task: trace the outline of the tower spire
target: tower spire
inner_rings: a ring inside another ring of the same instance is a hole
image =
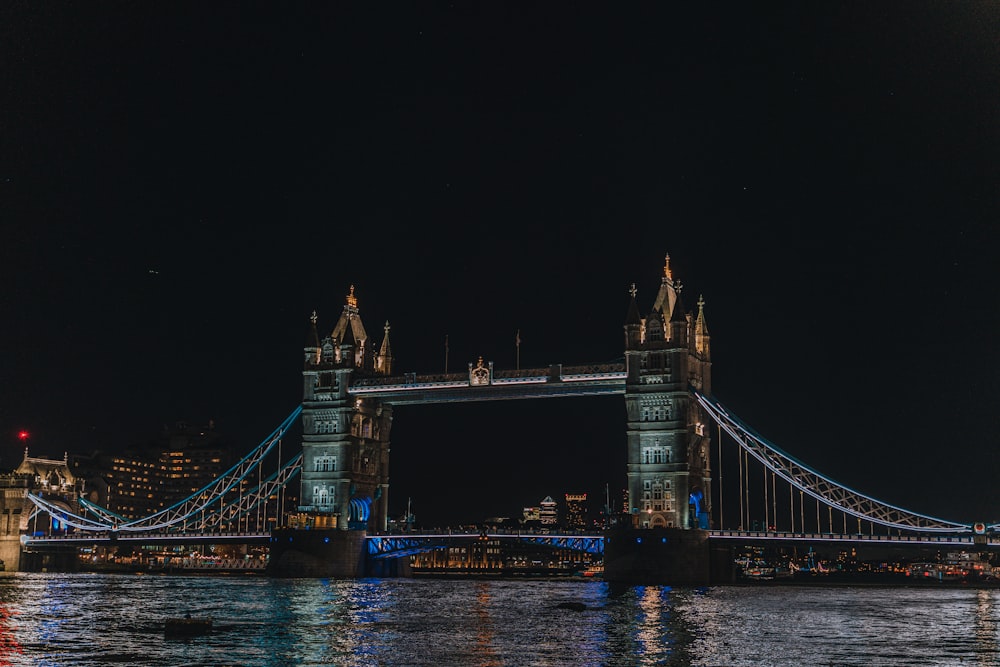
[[[355,286],[351,284],[345,302],[343,310],[331,334],[331,338],[342,347],[346,345],[354,345],[354,365],[361,368],[364,364],[366,350],[370,347],[367,334],[359,314],[358,301],[355,295]],[[344,362],[351,361],[344,358]]]
[[[680,290],[680,281],[675,281],[673,277],[673,273],[670,263],[670,256],[668,252],[665,257],[661,280],[661,284],[653,304],[652,309],[661,311],[665,319],[669,320],[673,314],[675,306]]]
[[[706,358],[710,358],[710,338],[704,312],[705,301],[703,295],[699,295],[698,308],[694,329],[695,339],[695,350]]]
[[[375,368],[376,372],[386,375],[391,375],[392,358],[391,349],[389,338],[390,325],[388,319],[384,326],[384,337],[378,354],[376,359]]]

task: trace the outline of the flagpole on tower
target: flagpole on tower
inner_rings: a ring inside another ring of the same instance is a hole
[[[516,347],[516,370],[519,370],[519,364],[520,366],[519,357],[521,340],[520,337],[520,330],[518,329],[516,333],[516,337],[515,341]]]

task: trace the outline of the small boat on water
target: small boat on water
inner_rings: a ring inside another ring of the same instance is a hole
[[[192,618],[189,614],[182,618],[173,618],[165,620],[164,629],[165,636],[180,637],[186,637],[202,635],[210,633],[212,629],[212,620],[209,618]]]

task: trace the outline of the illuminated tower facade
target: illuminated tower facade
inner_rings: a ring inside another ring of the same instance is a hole
[[[339,318],[331,333],[321,339],[318,333],[316,313],[312,314],[304,353],[302,426],[303,430],[300,504],[296,521],[299,527],[380,530],[386,530],[388,501],[389,437],[392,420],[392,407],[374,399],[353,398],[348,391],[352,377],[391,374],[393,362],[389,340],[389,324],[385,324],[383,341],[377,352],[371,343],[361,320],[353,284]]]
[[[628,506],[633,526],[639,528],[675,527],[709,529],[711,489],[710,451],[711,438],[707,417],[691,396],[689,386],[710,395],[710,346],[703,299],[699,299],[697,314],[686,312],[681,299],[681,282],[673,278],[667,255],[660,287],[651,309],[645,317],[640,315],[635,286],[631,288],[631,299],[625,323],[625,330]]]

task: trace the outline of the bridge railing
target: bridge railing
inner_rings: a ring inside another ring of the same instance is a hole
[[[558,364],[549,367],[517,369],[494,369],[492,375],[493,381],[510,380],[534,380],[545,381],[555,374],[559,380],[603,379],[617,377],[625,372],[624,363],[592,363],[569,366]],[[352,380],[351,386],[355,388],[378,388],[419,385],[432,385],[450,386],[469,383],[469,376],[467,372],[453,373],[425,374],[408,373],[401,375],[358,378]]]

